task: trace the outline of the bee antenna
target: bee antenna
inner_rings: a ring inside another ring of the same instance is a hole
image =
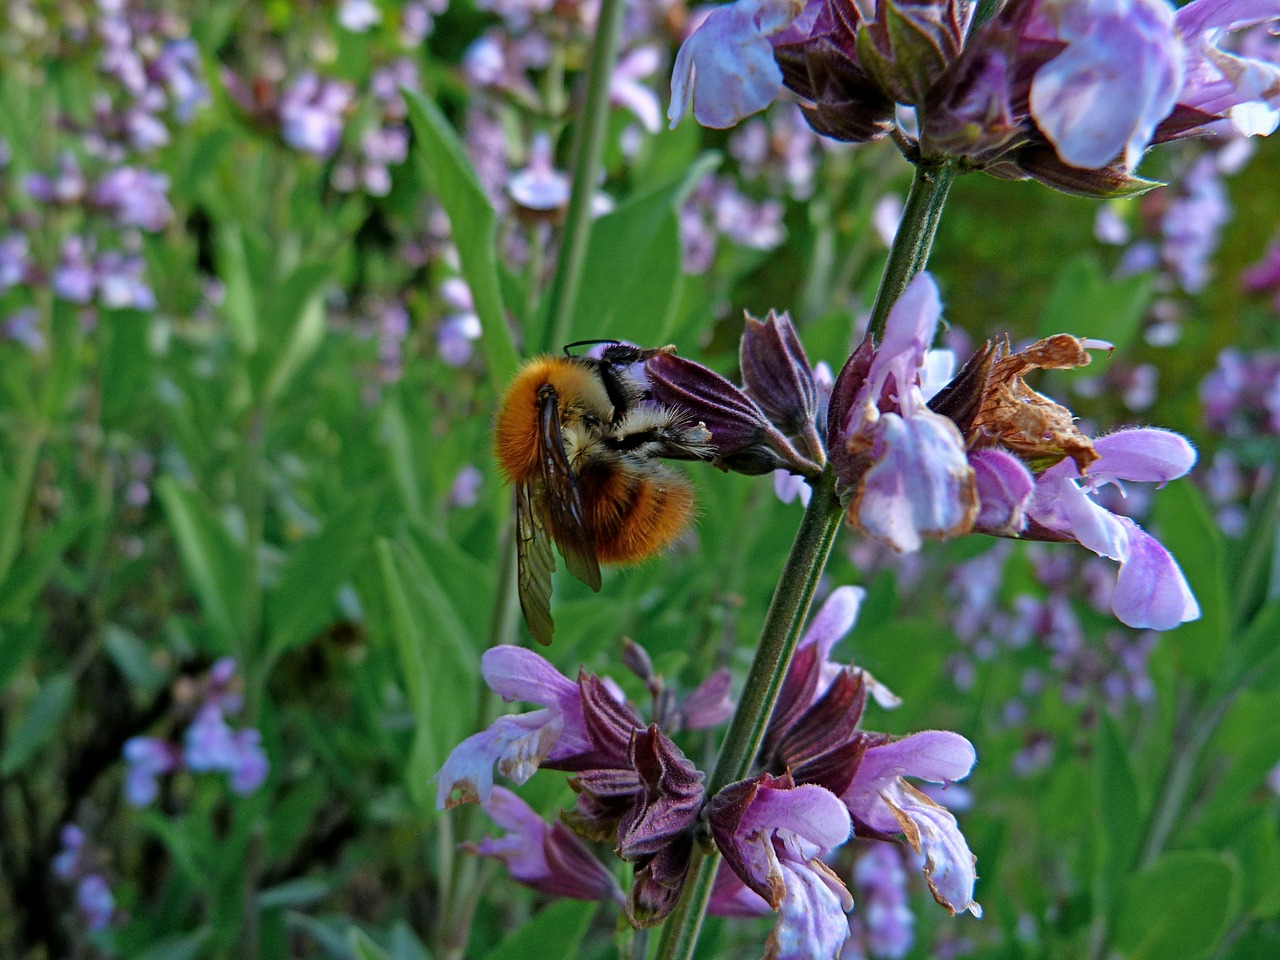
[[[574,356],[570,351],[574,348],[586,346],[593,346],[603,344],[617,345],[622,342],[612,338],[601,338],[599,339],[586,339],[573,342],[565,345],[563,349],[566,356]]]

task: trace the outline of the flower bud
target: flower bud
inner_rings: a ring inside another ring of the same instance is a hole
[[[876,0],[874,21],[865,22],[856,34],[856,46],[860,63],[895,101],[912,106],[922,103],[937,79],[958,55],[963,45],[971,14],[971,5],[960,0]]]

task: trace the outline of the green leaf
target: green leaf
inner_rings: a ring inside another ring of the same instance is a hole
[[[1137,781],[1125,741],[1110,714],[1103,712],[1095,743],[1094,781],[1095,832],[1101,852],[1095,865],[1097,884],[1103,906],[1109,905],[1120,884],[1135,863],[1143,829],[1142,808]]]
[[[398,398],[391,398],[384,404],[380,426],[386,452],[390,465],[392,477],[400,494],[403,506],[413,524],[425,523],[426,513],[418,475],[414,441],[402,406]]]
[[[270,404],[280,397],[300,368],[312,357],[323,341],[326,330],[323,288],[332,276],[331,269],[327,264],[315,264],[297,269],[283,285],[277,308],[290,332],[267,378],[263,396],[264,403]]]
[[[578,955],[578,948],[598,907],[597,903],[562,900],[543,909],[500,944],[485,954],[483,960],[570,960]]]
[[[355,960],[392,960],[391,956],[371,939],[368,935],[358,928],[353,926],[348,930],[348,943]]]
[[[435,810],[434,784],[431,779],[443,761],[444,755],[463,736],[463,715],[471,712],[458,707],[472,702],[475,686],[475,666],[466,650],[467,640],[454,632],[461,630],[459,619],[425,563],[413,555],[416,551],[387,540],[380,540],[377,550],[390,619],[389,626],[415,721],[414,737],[405,773],[411,799],[421,814],[433,817]]]
[[[255,352],[258,342],[258,313],[243,231],[233,226],[224,226],[217,233],[216,243],[218,272],[224,286],[222,311],[233,339],[242,352],[249,354]]]
[[[1203,956],[1217,944],[1234,912],[1239,883],[1239,872],[1233,861],[1212,850],[1168,852],[1150,867],[1133,876],[1127,884],[1117,912],[1114,930],[1114,945],[1130,960],[1165,960],[1172,957],[1188,960]]]
[[[104,313],[98,328],[102,344],[100,381],[102,394],[102,419],[108,427],[118,427],[125,423],[150,394],[152,358],[148,337],[151,316],[141,311],[133,310],[117,310]]]
[[[1160,540],[1179,563],[1201,608],[1201,618],[1185,624],[1166,634],[1163,639],[1175,650],[1181,670],[1194,678],[1211,679],[1218,671],[1226,653],[1230,628],[1225,552],[1221,533],[1204,503],[1202,496],[1190,481],[1183,479],[1170,484],[1157,495],[1154,516]]]
[[[402,91],[408,106],[416,150],[425,163],[427,176],[433,184],[449,218],[463,276],[471,290],[473,301],[482,326],[481,344],[492,383],[504,384],[512,377],[518,364],[518,356],[508,329],[498,276],[496,248],[497,218],[475,175],[473,167],[450,124],[436,106],[419,92],[407,89]]]
[[[341,584],[365,557],[369,544],[377,502],[372,493],[357,497],[345,508],[330,518],[320,533],[299,544],[293,549],[269,598],[270,650],[273,658],[304,643],[332,619],[336,594]]]
[[[677,181],[626,200],[612,211],[593,222],[570,339],[617,337],[660,346],[670,337],[683,279],[677,210],[697,181],[719,164],[721,157],[713,152],[702,155]]]
[[[136,955],[135,960],[190,960],[200,955],[202,949],[214,932],[210,927],[202,927],[192,932],[164,938],[152,946],[143,953]]]
[[[36,752],[56,734],[74,695],[74,682],[68,674],[60,673],[45,680],[41,685],[30,707],[20,723],[12,732],[0,757],[0,775],[8,776],[23,768]]]
[[[317,902],[326,896],[333,889],[330,882],[314,877],[303,877],[281,883],[258,893],[256,899],[258,909],[265,910],[286,907],[303,907]]]
[[[1134,340],[1153,293],[1150,275],[1142,274],[1116,279],[1105,278],[1096,257],[1091,254],[1083,254],[1068,261],[1058,272],[1036,327],[1036,336],[1045,337],[1061,333],[1104,340],[1113,344],[1122,353]]]
[[[431,960],[431,954],[418,938],[411,928],[401,919],[393,925],[391,933],[391,951],[393,960]]]
[[[244,560],[241,550],[230,537],[223,525],[197,492],[182,488],[172,476],[164,476],[156,484],[157,494],[164,508],[190,581],[208,621],[221,641],[223,651],[231,651],[237,632],[238,598],[244,582]]]
[[[155,693],[163,687],[168,678],[167,673],[156,665],[147,646],[134,634],[116,624],[107,624],[103,629],[102,637],[103,643],[114,664],[131,686],[145,693]]]

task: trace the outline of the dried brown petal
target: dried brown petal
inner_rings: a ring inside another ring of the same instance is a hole
[[[1035,473],[1067,457],[1072,457],[1082,475],[1098,457],[1090,440],[1076,428],[1071,411],[1032,389],[1024,382],[1025,375],[1037,369],[1073,369],[1090,363],[1089,346],[1099,344],[1066,334],[1059,334],[1039,341],[1024,350],[1001,357],[992,364],[984,393],[969,434],[970,447],[1002,446],[1015,453]]]

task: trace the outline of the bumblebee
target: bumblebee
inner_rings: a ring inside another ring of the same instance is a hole
[[[601,589],[600,564],[634,564],[666,548],[688,525],[695,504],[691,482],[658,459],[711,460],[715,456],[708,429],[685,414],[651,401],[640,365],[659,352],[610,341],[599,357],[572,355],[569,350],[598,340],[567,345],[564,356],[541,356],[525,364],[505,393],[496,419],[495,455],[502,472],[515,489],[518,583],[519,602],[533,637],[549,645],[555,628],[550,610],[551,580],[555,565],[550,543],[554,540],[570,573],[593,590]]]

